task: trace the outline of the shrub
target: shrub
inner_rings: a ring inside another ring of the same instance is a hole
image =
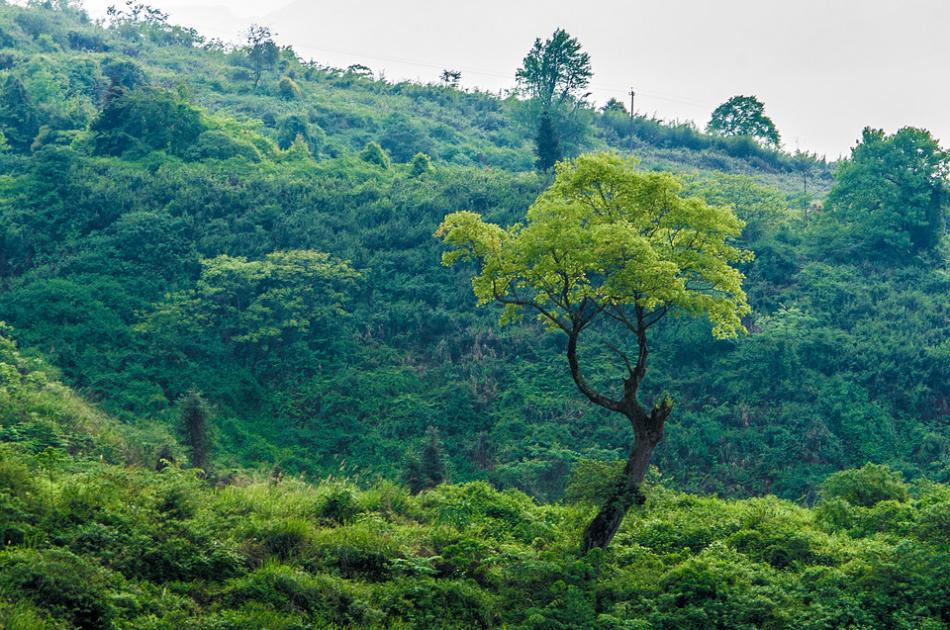
[[[326,140],[326,133],[317,125],[311,124],[306,117],[300,114],[292,114],[281,119],[277,124],[277,136],[278,146],[283,150],[289,150],[298,139],[302,139],[311,154],[315,157],[319,156]]]
[[[370,606],[356,589],[339,579],[328,576],[314,576],[286,565],[277,563],[267,563],[255,572],[243,577],[231,580],[224,591],[224,601],[233,606],[252,604],[256,607],[266,606],[285,615],[306,615],[309,619],[336,626],[367,626],[380,620],[381,615]],[[259,618],[264,614],[258,607],[254,614]],[[245,627],[272,627],[268,626],[240,626]]]
[[[15,593],[56,616],[65,619],[78,628],[93,630],[109,626],[117,611],[110,601],[109,591],[118,585],[117,579],[107,571],[67,551],[59,550],[14,550],[0,553],[0,593]]]
[[[610,488],[616,481],[623,470],[625,462],[621,461],[608,461],[582,460],[574,466],[565,491],[565,501],[569,503],[579,503],[591,505],[599,505],[608,494]]]
[[[68,45],[71,49],[78,50],[96,52],[105,52],[109,50],[108,44],[98,34],[94,33],[82,32],[73,30],[67,33],[67,41]]]
[[[0,601],[0,623],[3,630],[63,630],[63,625],[53,621],[43,614],[29,601],[19,601],[10,605]]]
[[[314,542],[317,557],[323,566],[333,569],[345,578],[359,578],[375,581],[386,579],[390,574],[391,560],[404,555],[388,531],[389,527],[378,520],[371,520],[338,527],[332,530],[322,530],[317,533]]]
[[[946,544],[950,539],[950,501],[945,501],[928,505],[920,509],[917,517],[918,521],[918,530],[920,538],[935,544]]]
[[[290,559],[301,555],[312,548],[314,532],[314,525],[303,519],[291,517],[290,518],[276,519],[265,523],[258,532],[258,539],[267,553],[283,560]]]
[[[417,455],[410,453],[407,459],[405,475],[405,480],[412,493],[416,494],[424,490],[436,487],[447,479],[444,453],[442,443],[437,429],[431,425],[427,428],[423,443]]]
[[[498,601],[471,581],[442,581],[424,578],[405,578],[388,583],[382,590],[383,594],[381,605],[391,619],[400,619],[417,628],[487,628],[498,627],[500,620]]]
[[[196,389],[190,389],[182,398],[179,403],[180,423],[180,429],[185,443],[189,449],[192,466],[206,472],[210,471],[212,446],[209,408],[203,396]]]
[[[394,160],[401,163],[410,161],[416,153],[431,153],[432,142],[426,130],[414,120],[401,113],[393,113],[383,122],[383,132],[379,139],[380,146],[388,152]]]
[[[377,142],[368,142],[365,146],[360,155],[362,160],[383,169],[389,169],[391,162],[389,155]]]
[[[426,153],[417,153],[413,158],[411,162],[410,173],[412,177],[419,177],[434,170],[433,169],[431,158]]]
[[[302,98],[302,93],[300,87],[292,78],[286,76],[281,78],[278,83],[277,92],[278,97],[286,101],[296,100]]]
[[[859,469],[847,470],[832,474],[821,486],[821,494],[824,499],[840,498],[853,505],[871,507],[883,500],[906,501],[909,497],[907,484],[903,480],[900,474],[886,466],[869,463]]]
[[[163,150],[176,155],[183,155],[198,139],[205,130],[205,125],[198,111],[169,92],[151,88],[140,88],[121,93],[107,104],[91,127],[94,134],[96,151],[101,154],[120,155],[131,150],[141,153],[150,151]]]
[[[726,540],[737,550],[755,560],[765,562],[778,569],[784,569],[795,563],[803,564],[816,562],[818,555],[814,549],[815,543],[811,534],[795,530],[779,528],[775,523],[770,523],[767,527],[759,529],[748,529],[737,532]]]
[[[358,503],[355,495],[351,489],[342,485],[334,485],[317,508],[317,517],[336,524],[343,524],[351,522],[362,510]]]
[[[210,160],[225,160],[237,158],[246,160],[250,162],[260,162],[262,158],[257,148],[252,144],[232,137],[225,132],[216,130],[203,132],[197,142],[186,154],[186,158],[193,161]]]

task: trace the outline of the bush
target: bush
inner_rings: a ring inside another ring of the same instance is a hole
[[[95,137],[96,151],[101,154],[118,155],[131,151],[142,153],[150,151],[163,150],[176,155],[184,155],[206,129],[199,112],[167,91],[149,88],[140,88],[121,93],[107,104],[91,127]]]
[[[794,564],[805,564],[814,563],[820,558],[815,549],[816,543],[814,535],[793,529],[782,529],[775,523],[769,523],[767,527],[759,529],[746,529],[731,535],[727,540],[732,547],[756,561],[764,562],[778,569],[784,569]]]
[[[278,146],[283,150],[288,150],[299,139],[303,141],[312,155],[318,157],[326,141],[326,133],[317,125],[311,124],[306,117],[300,114],[292,114],[281,119],[277,124],[277,136]]]
[[[266,553],[282,560],[286,560],[297,557],[309,552],[313,546],[314,528],[312,524],[303,519],[291,517],[282,519],[276,519],[263,525],[256,536]]]
[[[330,491],[318,506],[317,511],[317,516],[322,519],[331,523],[340,524],[350,523],[362,510],[352,490],[345,485],[332,486]]]
[[[391,162],[389,155],[377,142],[368,142],[365,146],[360,155],[362,160],[383,169],[389,169]]]
[[[400,113],[393,113],[383,122],[383,132],[379,139],[379,145],[389,153],[396,162],[409,162],[416,153],[430,153],[432,149],[432,141],[426,130],[413,120]]]
[[[322,530],[316,534],[314,542],[317,557],[323,567],[333,570],[343,577],[351,579],[356,578],[373,581],[383,580],[389,577],[392,560],[401,555],[397,542],[388,535],[388,527],[378,521],[372,520],[338,527],[332,530]]]
[[[950,539],[950,500],[932,504],[921,508],[917,517],[919,534],[922,539],[935,544],[946,544]]]
[[[337,626],[368,626],[380,620],[381,614],[373,610],[357,590],[341,580],[328,576],[313,576],[284,564],[268,563],[256,571],[246,576],[231,580],[224,590],[223,599],[231,606],[241,606],[242,614],[230,613],[231,618],[247,619],[250,613],[255,619],[271,617],[263,606],[295,619],[299,614],[322,624]],[[237,626],[241,628],[250,627],[273,627],[268,626]]]
[[[447,582],[417,578],[394,581],[386,585],[381,603],[389,618],[403,620],[413,627],[422,628],[487,628],[498,627],[500,620],[497,600],[470,581]]]
[[[591,505],[600,505],[608,494],[611,487],[616,483],[624,468],[626,462],[620,461],[608,461],[582,460],[574,466],[565,491],[565,501],[569,503],[579,503]]]
[[[842,471],[831,475],[821,486],[821,494],[824,499],[840,498],[853,505],[872,508],[878,502],[887,500],[906,501],[909,497],[907,485],[899,473],[884,465],[868,464],[859,469]]]
[[[92,630],[109,627],[117,612],[110,600],[110,591],[120,584],[113,575],[90,562],[67,551],[59,550],[13,550],[0,553],[0,594],[14,594],[28,600],[57,617],[65,619],[78,628]]]
[[[186,158],[193,161],[214,160],[242,159],[251,162],[260,162],[262,158],[260,152],[253,144],[235,138],[222,131],[213,130],[202,133],[197,142],[186,154]]]
[[[71,49],[94,52],[105,52],[109,50],[109,45],[104,41],[102,37],[95,33],[82,32],[73,30],[67,33],[67,43]]]
[[[278,97],[286,101],[296,100],[302,98],[302,93],[298,84],[291,78],[286,76],[281,78],[278,83],[277,92]]]
[[[425,174],[433,171],[432,161],[430,157],[424,153],[417,153],[413,158],[411,162],[410,173],[412,177],[419,177]]]

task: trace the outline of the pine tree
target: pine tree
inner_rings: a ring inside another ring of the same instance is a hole
[[[189,450],[193,467],[198,468],[206,472],[210,471],[211,440],[209,423],[210,411],[206,402],[201,394],[196,389],[191,389],[181,398],[180,405],[181,429],[185,443]]]
[[[412,494],[417,494],[425,488],[421,473],[419,457],[410,449],[406,454],[406,465],[403,477],[404,481]]]
[[[563,157],[557,132],[550,116],[546,111],[541,118],[536,140],[537,168],[542,171],[547,171],[553,168],[556,163]]]
[[[423,480],[427,483],[427,487],[435,487],[446,480],[446,473],[442,443],[438,431],[435,427],[430,425],[427,429],[425,436],[425,442],[422,449],[420,460],[420,470]]]
[[[423,445],[419,453],[407,453],[405,474],[404,479],[412,493],[416,494],[426,489],[432,488],[446,481],[447,477],[443,448],[438,431],[435,427],[429,426],[426,432]]]

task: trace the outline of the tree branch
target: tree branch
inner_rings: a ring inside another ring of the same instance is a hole
[[[634,373],[634,369],[629,358],[627,354],[622,351],[616,346],[608,342],[604,343],[608,348],[621,357],[631,377]]]
[[[498,302],[502,304],[533,308],[567,334],[570,334],[570,328],[554,314],[537,303],[533,301],[520,299],[511,297],[507,297],[499,293],[493,280],[492,287],[493,298]]]
[[[595,391],[587,382],[584,378],[581,372],[577,355],[577,348],[578,338],[583,326],[575,322],[568,333],[567,356],[572,377],[579,390],[592,402],[597,405],[610,410],[623,413],[624,409],[623,402],[611,399]]]

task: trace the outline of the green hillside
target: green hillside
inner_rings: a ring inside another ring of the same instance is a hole
[[[564,382],[557,340],[528,325],[499,329],[492,311],[475,312],[464,275],[439,268],[439,244],[430,236],[446,212],[467,209],[512,224],[550,180],[532,171],[532,133],[523,101],[441,87],[373,81],[360,68],[341,72],[301,61],[287,48],[255,87],[245,51],[199,42],[194,34],[153,17],[125,15],[104,31],[69,7],[25,10],[3,6],[7,151],[3,185],[0,313],[26,350],[40,353],[61,369],[68,382],[124,419],[167,417],[180,394],[196,385],[218,406],[222,465],[273,465],[320,475],[345,465],[368,474],[398,475],[405,449],[432,424],[447,438],[455,480],[481,478],[550,498],[560,496],[568,470],[579,460],[621,458],[627,445],[622,427],[582,402]],[[758,255],[746,270],[753,334],[733,342],[714,342],[697,322],[674,321],[658,332],[661,349],[650,382],[680,400],[675,425],[659,454],[661,469],[683,489],[739,494],[769,492],[800,499],[828,472],[874,460],[945,481],[948,448],[946,387],[947,277],[942,262],[903,257],[878,260],[844,255],[826,218],[801,211],[795,160],[742,139],[720,139],[639,119],[630,139],[612,112],[585,111],[577,150],[632,145],[646,168],[671,168],[685,175],[687,192],[732,205],[748,223],[742,243]],[[255,267],[274,251],[323,251],[356,272],[303,299],[308,323],[301,328],[275,299],[300,288],[290,269],[254,286]],[[212,304],[215,291],[254,301],[253,313]],[[366,143],[378,141],[386,155],[380,165],[360,155]],[[818,189],[828,188],[827,171],[816,162]],[[729,156],[744,145],[755,149],[746,159]],[[209,274],[228,286],[206,286]],[[19,143],[24,127],[36,137]],[[421,151],[432,160],[409,163]]]
[[[432,86],[371,80],[361,68],[340,71],[301,61],[287,48],[255,85],[246,50],[229,48],[147,15],[120,15],[106,31],[72,8],[2,8],[6,151],[0,201],[0,313],[26,352],[42,355],[61,370],[67,382],[124,420],[175,418],[174,403],[189,388],[199,387],[218,409],[219,466],[273,466],[320,475],[344,466],[364,474],[400,475],[405,453],[432,424],[448,443],[453,480],[484,479],[546,498],[560,497],[569,471],[578,461],[621,459],[628,445],[623,425],[582,401],[566,382],[560,339],[529,323],[499,328],[493,309],[475,310],[465,271],[439,267],[440,245],[431,235],[447,212],[470,209],[504,225],[516,222],[551,177],[533,170],[530,101]],[[632,125],[622,111],[582,109],[574,151],[632,147],[644,167],[671,169],[683,175],[686,192],[733,207],[747,225],[740,244],[757,254],[744,270],[753,313],[746,321],[750,336],[717,343],[702,321],[671,320],[656,331],[657,351],[647,387],[671,393],[679,403],[656,463],[678,488],[736,496],[772,492],[794,499],[813,496],[816,482],[833,470],[881,461],[913,476],[947,480],[947,273],[940,255],[867,256],[841,247],[842,217],[808,208],[814,197],[801,198],[803,161],[742,138],[719,137],[639,118]],[[319,277],[320,290],[302,296],[304,278],[292,276],[307,251],[328,253],[330,265],[348,264],[347,278]],[[820,197],[832,182],[827,166],[811,161],[808,194]],[[257,277],[272,252],[289,252],[264,281]],[[367,143],[379,142],[383,153],[363,152]],[[288,311],[280,295],[300,297]]]
[[[368,628],[946,628],[950,622],[950,275],[947,230],[947,155],[924,129],[866,130],[849,158],[837,164],[780,149],[779,134],[754,97],[736,96],[714,112],[708,130],[629,114],[616,100],[598,109],[569,92],[562,110],[527,89],[503,95],[459,90],[450,72],[440,84],[392,83],[363,67],[329,68],[280,47],[259,27],[238,45],[206,40],[146,5],[128,3],[97,24],[70,0],[0,5],[0,628]],[[624,495],[616,537],[586,554],[579,550],[590,520],[619,487]],[[644,484],[621,470],[647,411],[660,436]],[[757,107],[762,132],[735,131],[728,107]],[[626,312],[636,312],[645,337],[623,346]],[[561,310],[549,318],[517,311],[553,304]],[[583,346],[572,355],[570,331],[583,329]],[[616,316],[601,328],[585,326],[602,312]],[[551,40],[578,46],[567,34],[557,30]],[[529,288],[535,301],[512,303]]]
[[[4,422],[0,461],[0,621],[4,628],[287,629],[338,627],[451,628],[509,627],[516,628],[944,628],[950,616],[950,583],[947,578],[950,488],[922,481],[908,487],[894,471],[872,465],[832,476],[823,484],[821,501],[812,510],[773,497],[731,500],[682,494],[653,479],[647,486],[648,501],[625,524],[608,552],[576,556],[577,538],[609,473],[605,468],[586,464],[577,472],[563,504],[541,505],[517,490],[500,491],[483,482],[440,486],[416,496],[389,480],[363,484],[331,477],[314,486],[282,475],[240,474],[215,487],[189,470],[169,465],[157,473],[146,467],[169,438],[157,428],[133,431],[79,401],[44,365],[23,358],[6,338],[0,346],[0,408]]]

